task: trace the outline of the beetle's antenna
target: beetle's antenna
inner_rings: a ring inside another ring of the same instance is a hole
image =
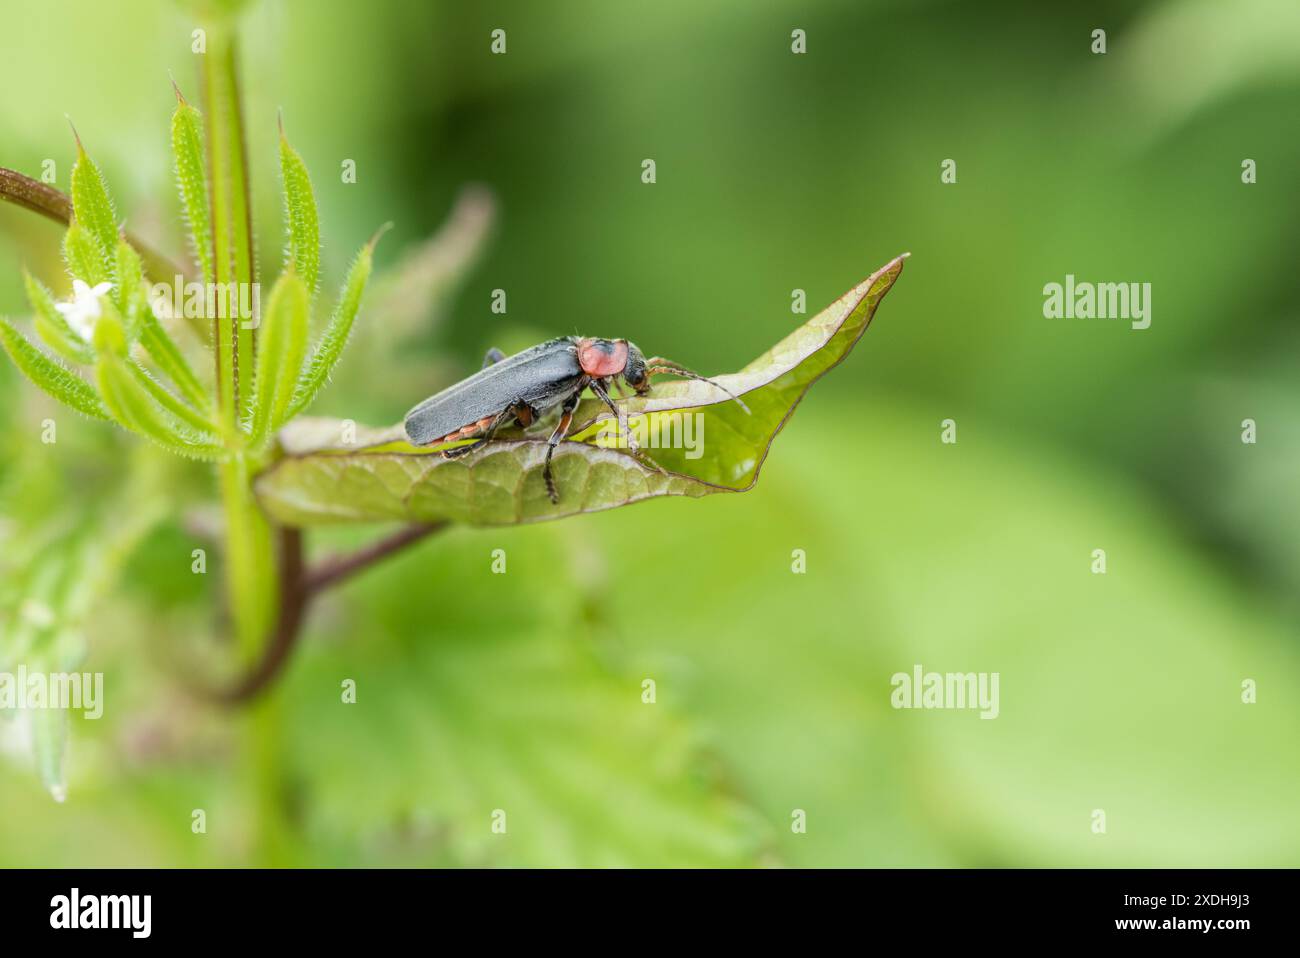
[[[647,375],[667,373],[707,383],[721,390],[738,404],[748,414],[752,414],[748,406],[737,396],[730,391],[713,380],[698,374],[677,364],[657,357],[648,364]]]

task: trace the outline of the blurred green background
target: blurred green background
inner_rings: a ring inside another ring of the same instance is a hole
[[[31,563],[58,561],[79,586],[123,563],[69,640],[106,679],[105,718],[72,720],[66,803],[54,803],[33,770],[20,719],[0,718],[0,864],[621,865],[1300,865],[1300,544],[1296,281],[1300,8],[1291,0],[1057,4],[985,2],[344,3],[271,0],[244,16],[243,68],[261,259],[272,273],[280,256],[275,110],[311,169],[321,210],[327,292],[377,224],[395,221],[378,263],[393,268],[439,228],[466,183],[486,184],[499,214],[482,254],[463,279],[428,296],[370,295],[339,376],[312,411],[381,425],[476,364],[490,344],[510,350],[568,332],[627,337],[708,373],[736,370],[807,318],[790,314],[791,290],[806,289],[810,315],[902,250],[914,255],[857,350],[800,405],[751,494],[653,502],[549,525],[442,534],[331,595],[314,609],[298,655],[260,723],[198,704],[184,688],[225,634],[207,470],[170,462],[107,426],[61,415],[56,445],[39,439],[54,406],[0,362],[0,597],[12,612],[32,597]],[[171,75],[194,90],[193,15],[176,3],[51,0],[6,13],[0,65],[0,164],[35,175],[53,157],[63,190],[74,154],[66,113],[101,166],[131,229],[179,255],[183,246],[167,145]],[[1000,672],[1001,715],[891,709],[890,676],[919,662],[928,670]],[[21,264],[63,292],[56,225],[0,207],[0,314],[25,318]],[[1042,287],[1070,273],[1082,280],[1152,283],[1152,324],[1043,318]],[[312,533],[313,553],[359,543],[379,529]],[[190,572],[196,547],[211,550],[207,575]],[[492,29],[507,30],[507,54],[489,54]],[[491,574],[491,550],[506,549],[508,574]],[[357,680],[357,704],[340,703],[342,679]],[[1090,53],[1093,29],[1107,30],[1108,53]],[[489,310],[495,288],[508,291],[507,315]],[[1244,418],[1258,421],[1258,443],[1241,443]],[[957,184],[939,182],[945,158],[957,160]],[[642,159],[657,161],[657,184],[641,183]],[[1244,158],[1258,162],[1258,183],[1240,182]],[[1107,550],[1108,574],[1090,572],[1095,548]],[[957,421],[958,443],[939,443],[946,418]],[[793,549],[806,550],[807,574],[791,574]],[[790,52],[794,28],[806,30],[807,54]],[[191,832],[191,810],[206,810],[207,833]],[[507,811],[507,834],[491,832],[493,810]],[[657,703],[642,704],[643,679],[656,680]],[[1257,682],[1258,702],[1241,703],[1244,679]],[[341,183],[343,160],[356,161],[357,183]]]

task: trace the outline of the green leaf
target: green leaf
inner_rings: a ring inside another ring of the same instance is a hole
[[[129,361],[111,351],[102,351],[96,363],[97,381],[106,406],[121,424],[176,454],[198,459],[219,459],[224,457],[226,451],[218,444],[208,441],[205,435],[191,436],[162,405],[145,383],[130,371]]]
[[[78,155],[71,172],[71,194],[76,221],[84,227],[94,239],[106,269],[110,268],[110,259],[117,246],[119,235],[115,213],[101,172],[85,152],[78,137]]]
[[[58,311],[52,293],[24,269],[24,281],[28,297],[35,311],[34,326],[36,332],[45,343],[65,358],[74,362],[88,364],[94,362],[94,352],[88,343],[71,328],[63,314]]]
[[[314,350],[310,361],[297,385],[290,412],[291,417],[309,406],[326,383],[346,344],[372,269],[374,247],[378,240],[377,236],[361,249],[351,267],[340,294],[339,301],[328,325]]]
[[[106,257],[93,235],[78,222],[73,222],[65,233],[63,245],[63,253],[68,270],[74,278],[80,279],[92,286],[104,281],[111,279],[111,270]]]
[[[303,280],[292,271],[281,276],[272,290],[269,303],[262,320],[252,412],[251,436],[254,443],[261,441],[285,421],[303,363],[308,333],[309,295]]]
[[[318,285],[320,248],[318,212],[313,190],[307,168],[298,153],[292,148],[281,130],[280,143],[280,155],[289,243],[285,267],[292,264],[293,270],[302,278],[310,297],[314,297]]]
[[[202,129],[202,118],[199,111],[185,101],[177,90],[178,106],[173,115],[171,132],[174,161],[180,195],[189,229],[192,249],[199,266],[202,279],[205,284],[213,282],[212,236],[207,174],[204,156]]]
[[[113,293],[119,310],[123,316],[128,343],[139,340],[142,313],[150,308],[144,286],[143,264],[138,254],[126,241],[120,239],[115,249],[116,271],[116,283]]]
[[[902,271],[903,257],[899,256],[739,372],[716,380],[749,405],[751,416],[714,386],[695,381],[659,382],[648,397],[624,400],[625,408],[647,437],[639,443],[652,466],[624,451],[600,446],[611,437],[610,413],[594,399],[582,402],[575,417],[574,441],[564,442],[554,455],[553,470],[561,498],[557,506],[548,501],[541,474],[549,427],[515,439],[509,434],[458,460],[445,460],[431,449],[396,441],[363,449],[327,448],[285,456],[258,479],[256,487],[265,509],[280,522],[294,525],[398,519],[425,522],[448,519],[472,525],[515,524],[603,510],[662,495],[699,496],[752,489],[772,442],[814,380],[843,360],[867,328],[878,304]],[[658,447],[648,437],[683,438],[687,414],[697,439],[693,449]]]
[[[100,305],[101,315],[96,319],[93,331],[93,342],[96,352],[100,354],[110,353],[119,356],[126,356],[129,346],[122,317],[110,300],[101,300]]]
[[[5,319],[0,318],[0,342],[15,364],[37,386],[55,398],[74,409],[94,418],[110,420],[110,414],[92,387],[57,361],[47,356],[34,346]]]
[[[127,360],[127,368],[136,379],[162,408],[192,428],[208,442],[215,443],[219,440],[216,434],[217,427],[202,415],[173,394],[164,386],[152,377],[149,372],[133,361]]]
[[[198,409],[208,409],[211,401],[190,365],[151,309],[147,304],[141,313],[141,342],[154,361],[180,391],[184,397]]]

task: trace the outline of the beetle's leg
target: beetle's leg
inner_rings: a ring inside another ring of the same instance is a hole
[[[638,463],[662,475],[667,476],[667,471],[654,459],[649,456],[644,450],[639,449],[631,454]]]
[[[625,438],[630,451],[634,456],[638,453],[639,447],[634,436],[630,432],[625,408],[618,406],[613,400],[603,383],[598,380],[594,380],[589,384],[593,392],[617,417],[621,436]]]
[[[543,476],[549,497],[553,504],[558,504],[559,498],[551,470],[551,459],[556,448],[569,432],[574,412],[578,404],[583,389],[587,383],[580,383],[569,397],[565,399],[562,406],[560,419],[549,439],[544,463]]]
[[[640,463],[657,472],[666,475],[665,470],[653,459],[641,450],[628,426],[625,408],[619,406],[614,402],[602,383],[594,380],[590,385],[593,391],[618,417],[621,435],[626,437],[630,454]]]
[[[529,404],[522,402],[518,402],[512,409],[515,419],[516,424],[522,428],[526,428],[531,425],[537,418],[537,410]]]
[[[440,455],[447,460],[459,459],[475,449],[484,442],[487,441],[486,437],[475,442],[462,446],[455,447],[440,451]]]
[[[529,405],[521,401],[517,401],[509,406],[501,413],[496,416],[476,442],[442,451],[443,457],[449,459],[458,458],[465,455],[494,438],[494,432],[512,417],[522,426],[530,425],[536,415],[536,411]]]
[[[514,407],[509,407],[496,416],[476,441],[463,446],[455,447],[440,451],[443,458],[449,460],[459,458],[465,455],[491,440],[497,428],[510,416],[514,414]]]
[[[484,359],[483,366],[480,368],[485,368],[498,362],[505,358],[505,354],[499,348],[493,347],[488,349]]]

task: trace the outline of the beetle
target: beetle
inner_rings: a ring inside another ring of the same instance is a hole
[[[560,417],[548,440],[543,473],[549,499],[558,505],[559,497],[551,471],[551,460],[556,447],[569,434],[575,409],[584,390],[588,388],[618,417],[621,434],[628,437],[631,453],[639,452],[627,429],[626,411],[617,405],[609,392],[620,378],[639,397],[649,393],[651,375],[670,374],[705,382],[717,387],[749,412],[748,406],[718,383],[659,356],[647,360],[639,348],[627,340],[570,336],[550,340],[508,357],[495,347],[488,351],[481,370],[416,405],[405,415],[404,426],[409,442],[420,446],[470,439],[476,442],[439,451],[445,459],[460,458],[492,440],[497,429],[510,422],[526,428],[558,406]]]

